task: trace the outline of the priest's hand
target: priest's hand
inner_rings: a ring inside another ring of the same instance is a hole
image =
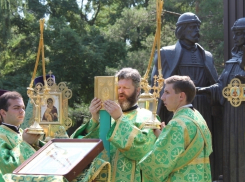
[[[89,105],[89,110],[92,116],[92,120],[93,119],[97,121],[99,121],[99,110],[100,110],[102,106],[102,102],[101,99],[99,99],[95,97],[91,102],[90,107]]]
[[[22,136],[23,140],[30,144],[30,145],[35,144],[37,144],[39,139],[41,135],[39,134],[31,134],[26,132],[28,132],[28,128],[26,129],[25,129]]]
[[[123,113],[121,108],[120,105],[115,102],[111,100],[106,100],[104,103],[104,107],[106,111],[110,114],[113,119],[115,120],[119,119],[122,115]]]
[[[162,122],[161,125],[161,129],[153,129],[154,135],[158,138],[162,131],[162,130],[165,126],[165,122]]]

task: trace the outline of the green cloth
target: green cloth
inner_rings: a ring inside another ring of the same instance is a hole
[[[150,121],[152,117],[152,113],[148,110],[139,108],[129,112],[123,113],[123,115],[120,119],[116,121],[112,121],[112,126],[107,135],[107,139],[111,142],[110,149],[111,173],[111,182],[121,182],[123,181],[128,182],[141,182],[140,170],[137,163],[146,153],[150,151],[156,139],[155,135],[151,129],[143,129],[145,123]],[[99,138],[99,123],[91,119],[88,123],[85,123],[80,127],[72,134],[71,138]],[[104,155],[104,159],[106,160],[106,155]]]
[[[72,180],[72,182],[90,182],[94,180],[96,182],[111,182],[110,179],[110,174],[111,176],[110,170],[111,172],[111,167],[110,163],[98,158],[95,158],[89,167],[83,171],[82,172],[82,173],[77,176],[76,179]]]
[[[4,181],[2,176],[7,173],[11,173],[21,164],[35,153],[35,149],[27,143],[22,139],[22,134],[23,132],[21,128],[20,131],[20,135],[9,128],[1,124],[0,129],[0,182]]]
[[[193,110],[189,108],[183,108],[179,108],[175,113],[172,119],[168,124],[162,131],[153,147],[153,150],[151,151],[145,156],[142,159],[138,164],[147,178],[155,182],[211,182],[211,173],[210,169],[209,156],[212,151],[211,134],[207,126],[205,121],[201,115],[197,110]]]
[[[92,163],[91,166],[86,169],[73,180],[70,182],[92,182],[92,180],[95,180],[97,182],[101,182],[103,181],[110,182],[109,178],[110,178],[108,171],[110,171],[110,164],[108,163],[106,163],[99,159],[95,159]],[[8,182],[68,182],[68,181],[65,177],[61,176],[45,175],[23,175],[9,174],[5,174],[4,177],[5,181]]]

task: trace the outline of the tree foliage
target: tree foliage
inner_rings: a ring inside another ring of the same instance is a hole
[[[72,99],[69,103],[72,108],[82,103],[88,104],[93,97],[94,76],[103,75],[111,75],[123,67],[133,67],[139,70],[142,75],[145,73],[151,53],[156,27],[156,0],[150,0],[51,0],[0,0],[0,68],[0,89],[16,90],[22,93],[22,94],[27,101],[26,88],[30,82],[36,58],[40,33],[39,20],[45,18],[45,25],[44,36],[46,71],[52,70],[56,78],[57,83],[64,80],[73,91],[73,95]],[[165,0],[162,18],[161,47],[163,46],[175,44],[176,40],[174,33],[175,25],[179,15],[185,12],[192,12],[197,14],[202,21],[201,30],[201,40],[200,44],[214,55],[215,63],[220,73],[223,67],[223,13],[222,0]],[[37,76],[42,74],[41,64],[39,64]]]
[[[200,8],[199,15],[202,21],[202,26],[201,24],[202,32],[201,30],[202,35],[200,44],[203,46],[213,54],[216,68],[220,74],[224,67],[224,61],[227,61],[223,59],[224,47],[224,41],[223,20],[223,2],[219,0],[209,0],[207,4],[207,0],[205,1],[200,1],[200,5],[199,3]]]
[[[124,60],[126,55],[126,51],[124,43],[105,39],[98,26],[92,26],[81,18],[80,14],[81,12],[76,1],[58,1],[54,0],[52,1],[47,1],[47,5],[41,2],[37,5],[36,1],[29,1],[28,8],[16,17],[10,16],[11,25],[10,29],[12,37],[8,39],[5,50],[1,52],[1,68],[2,66],[0,86],[4,89],[20,91],[26,97],[26,87],[30,84],[31,77],[35,62],[39,39],[39,19],[48,15],[49,17],[45,24],[44,37],[45,51],[46,69],[51,70],[56,76],[57,82],[62,81],[66,81],[75,94],[71,101],[71,106],[76,102],[80,103],[83,101],[88,103],[93,96],[93,80],[95,75],[106,75],[106,67],[117,68],[120,62]],[[39,63],[37,77],[42,73],[42,69]]]

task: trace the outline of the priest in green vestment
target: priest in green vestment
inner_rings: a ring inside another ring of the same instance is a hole
[[[19,93],[15,92],[7,92],[0,96],[0,123],[1,121],[0,130],[0,182],[4,182],[3,175],[7,173],[11,173],[21,164],[27,159],[35,153],[35,149],[31,146],[37,143],[40,136],[33,134],[28,134],[26,129],[24,132],[20,127],[20,124],[23,122],[25,114],[25,106],[22,97]]]
[[[32,134],[28,134],[26,129],[23,131],[20,126],[24,119],[25,115],[25,107],[22,96],[18,93],[9,91],[5,93],[0,89],[0,94],[4,94],[0,98],[0,159],[0,182],[9,181],[7,182],[22,181],[24,182],[31,181],[68,182],[63,176],[47,175],[19,175],[11,174],[14,170],[35,153],[37,148],[38,149],[45,144],[39,140],[39,135]],[[110,164],[106,162],[99,159],[95,159],[88,168],[81,172],[72,182],[90,182],[96,178],[103,182],[109,182],[108,176],[110,169]]]
[[[141,77],[137,70],[130,68],[124,68],[115,75],[118,77],[118,105],[115,101],[108,100],[103,103],[105,110],[109,113],[112,118],[112,125],[107,135],[107,140],[110,141],[110,151],[111,173],[111,182],[137,182],[146,181],[144,178],[144,173],[142,173],[137,165],[139,161],[146,153],[150,151],[156,139],[155,135],[151,129],[144,129],[145,122],[149,122],[152,118],[152,113],[148,110],[139,108],[137,104],[138,97],[140,93],[140,79]],[[85,123],[74,132],[71,138],[99,138],[99,129],[100,125],[99,120],[99,110],[101,109],[102,103],[100,99],[94,98],[91,102],[89,109],[92,115],[91,120],[87,123]]]
[[[157,182],[210,182],[212,178],[210,169],[209,156],[212,152],[211,135],[206,123],[201,114],[193,108],[191,102],[193,101],[196,92],[194,82],[187,76],[175,76],[177,75],[165,79],[165,85],[164,92],[161,98],[167,109],[174,112],[173,118],[170,121],[162,130],[155,130],[154,133],[158,138],[155,143],[152,150],[145,155],[141,160],[138,165],[148,179]]]

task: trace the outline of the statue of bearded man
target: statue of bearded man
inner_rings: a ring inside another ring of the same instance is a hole
[[[176,24],[175,35],[178,40],[176,44],[170,46],[162,47],[160,51],[163,78],[167,78],[174,75],[189,76],[193,81],[196,87],[206,87],[216,83],[218,79],[218,75],[216,70],[214,64],[213,58],[211,53],[205,50],[198,44],[200,37],[200,33],[199,33],[201,22],[197,16],[192,13],[188,12],[181,15],[178,19]],[[192,104],[203,116],[206,121],[211,132],[214,137],[213,127],[214,128],[212,120],[212,109],[210,99],[204,94],[197,94]],[[163,121],[167,124],[172,117],[173,113],[169,112],[164,105],[163,101],[159,98],[157,113]],[[156,53],[154,60],[154,65],[151,77],[151,83],[154,83],[154,75],[158,75],[158,57]],[[217,169],[214,165],[213,154],[210,156],[211,160],[211,166],[212,170]],[[212,171],[212,175],[217,175]],[[162,96],[164,88],[163,88],[161,94]]]

